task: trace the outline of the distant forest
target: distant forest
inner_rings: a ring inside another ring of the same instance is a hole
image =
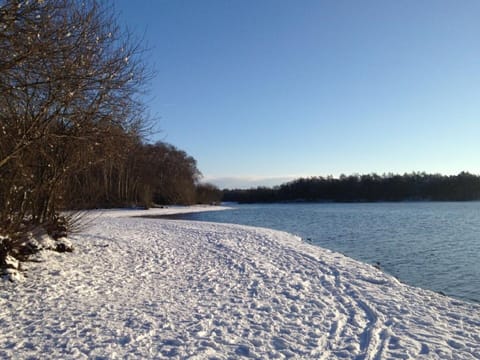
[[[401,175],[391,174],[377,175],[377,174],[341,176],[337,178],[331,177],[321,177],[301,178],[272,188],[262,187],[247,189],[228,189],[223,191],[223,202],[253,203],[294,202],[304,201],[309,202],[369,202],[392,201],[464,201],[480,199],[480,176],[475,175],[465,172],[452,176],[446,176],[438,174],[427,174],[422,172]]]

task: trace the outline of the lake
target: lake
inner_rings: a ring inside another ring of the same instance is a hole
[[[480,302],[480,202],[404,202],[400,203],[311,203],[232,205],[232,210],[176,215],[175,218],[180,219],[231,223],[264,227],[287,231],[295,234],[316,245],[342,253],[358,260],[372,264],[380,264],[381,269],[408,284],[432,290],[466,300]]]

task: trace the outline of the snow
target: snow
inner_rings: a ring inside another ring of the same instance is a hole
[[[467,303],[403,284],[377,269],[344,256],[309,244],[293,235],[278,231],[234,225],[142,218],[130,216],[206,210],[202,207],[165,209],[92,212],[88,228],[71,238],[75,253],[42,252],[36,262],[28,263],[27,281],[16,283],[0,282],[0,358],[12,359],[45,358],[85,359],[90,358],[167,358],[184,359],[291,358],[314,359],[480,359],[480,305]]]

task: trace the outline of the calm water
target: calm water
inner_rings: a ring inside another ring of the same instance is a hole
[[[323,204],[280,204],[258,205],[234,205],[234,210],[189,214],[176,217],[184,219],[242,224],[272,228],[296,234],[322,247],[337,251],[356,259],[373,264],[379,262],[383,270],[412,285],[434,290],[452,296],[480,302],[480,202],[420,202],[416,203]]]

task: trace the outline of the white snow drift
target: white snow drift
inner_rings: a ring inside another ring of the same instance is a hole
[[[480,359],[480,306],[463,302],[405,285],[376,269],[336,253],[310,245],[287,233],[243,226],[126,217],[140,212],[111,211],[99,215],[82,233],[71,238],[76,250],[73,254],[43,251],[40,262],[29,263],[28,280],[21,283],[0,282],[0,358],[22,359],[31,358],[106,358],[133,358],[224,359],[247,358],[354,359]],[[172,209],[160,209],[157,213],[172,212]]]

